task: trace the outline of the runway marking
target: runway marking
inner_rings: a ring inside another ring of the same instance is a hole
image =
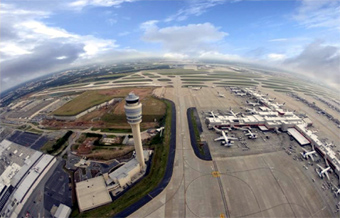
[[[220,218],[225,218],[225,216],[222,212],[222,214],[220,214]]]
[[[220,175],[219,171],[213,171],[212,174],[212,176],[216,178],[220,177]]]

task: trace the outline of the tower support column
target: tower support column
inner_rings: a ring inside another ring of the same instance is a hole
[[[139,123],[135,123],[137,124],[130,124],[131,126],[133,137],[135,150],[136,152],[136,156],[137,160],[143,170],[145,168],[145,164],[143,150],[142,144],[141,140],[140,127]]]

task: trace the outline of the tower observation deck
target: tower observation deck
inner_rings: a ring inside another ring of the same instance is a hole
[[[132,91],[125,99],[126,103],[124,107],[125,109],[126,117],[129,124],[131,124],[140,123],[142,120],[142,105],[139,100],[139,96],[135,95]]]
[[[134,145],[136,153],[136,156],[137,160],[141,167],[141,169],[145,169],[145,164],[143,150],[141,139],[140,128],[140,124],[142,120],[142,105],[139,100],[139,96],[135,95],[132,91],[125,99],[126,102],[125,107],[124,105],[127,121],[131,127],[134,141]]]

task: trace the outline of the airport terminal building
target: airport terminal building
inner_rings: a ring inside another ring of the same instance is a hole
[[[245,88],[241,91],[251,96],[264,105],[262,112],[258,111],[252,115],[245,115],[241,117],[233,116],[219,116],[207,117],[205,121],[209,128],[218,127],[231,127],[254,126],[259,127],[262,131],[267,130],[273,130],[286,132],[294,138],[301,146],[310,145],[314,147],[316,152],[326,159],[338,178],[338,185],[340,185],[340,159],[336,156],[336,152],[329,146],[321,142],[318,138],[319,137],[307,128],[312,125],[311,119],[301,118],[297,116],[292,112],[281,109],[275,102],[271,102],[262,95],[249,88]]]
[[[0,166],[1,170],[0,183],[0,212],[1,217],[18,217],[24,205],[36,187],[56,161],[55,157],[43,153],[17,144],[7,140],[3,140],[0,144]]]

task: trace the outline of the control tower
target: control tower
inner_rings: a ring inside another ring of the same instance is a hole
[[[143,149],[141,139],[140,128],[140,124],[142,120],[142,105],[139,100],[139,96],[135,95],[132,91],[125,99],[126,103],[124,107],[127,119],[127,122],[131,125],[134,142],[134,144],[136,155],[137,161],[139,162],[141,169],[145,169],[145,165],[144,158]]]

